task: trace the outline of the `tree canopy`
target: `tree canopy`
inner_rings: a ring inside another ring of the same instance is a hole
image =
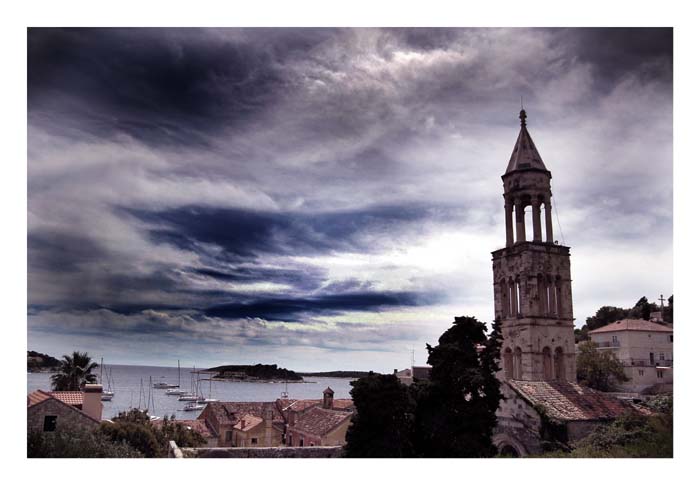
[[[97,430],[90,430],[77,427],[72,429],[58,429],[52,433],[38,432],[29,432],[27,440],[27,458],[138,458],[144,456],[140,452],[125,442],[114,442]]]
[[[52,387],[54,391],[78,391],[84,388],[85,384],[90,383],[95,383],[97,379],[96,375],[91,372],[98,367],[97,363],[93,362],[86,352],[73,351],[72,355],[64,355],[59,365],[58,373],[51,376]]]
[[[576,362],[577,372],[577,380],[583,384],[592,388],[605,392],[615,390],[618,383],[627,381],[629,379],[625,376],[623,365],[610,350],[599,351],[596,344],[590,341],[580,343]]]
[[[409,387],[402,385],[395,376],[370,375],[355,382],[351,391],[357,411],[347,435],[346,456],[386,457],[390,456],[441,457],[483,457],[494,456],[496,452],[491,439],[496,422],[496,413],[501,399],[500,384],[496,377],[502,339],[499,322],[495,322],[491,334],[487,337],[485,324],[472,317],[457,317],[452,325],[439,339],[437,346],[428,345],[428,364],[432,365],[429,380],[415,382]]]

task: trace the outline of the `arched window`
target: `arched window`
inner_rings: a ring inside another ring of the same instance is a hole
[[[552,380],[552,359],[551,352],[549,347],[545,347],[542,349],[543,363],[543,376],[544,380]]]
[[[565,369],[564,360],[563,350],[561,347],[557,347],[555,351],[554,360],[555,379],[561,381],[566,381],[566,373]]]
[[[506,379],[513,379],[513,354],[511,348],[506,348],[503,354],[503,365]]]
[[[520,347],[516,347],[514,355],[513,363],[514,371],[514,379],[522,379],[522,352]]]

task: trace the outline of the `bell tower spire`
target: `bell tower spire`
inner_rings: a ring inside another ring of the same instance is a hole
[[[554,243],[551,212],[551,174],[545,165],[528,131],[526,110],[520,109],[520,130],[505,173],[502,177],[505,203],[506,247],[492,253],[496,317],[502,321],[504,337],[502,363],[505,379],[536,380],[575,380],[575,362],[569,248]],[[532,221],[529,225],[526,210],[529,206]],[[544,210],[544,235],[542,224],[542,206]]]

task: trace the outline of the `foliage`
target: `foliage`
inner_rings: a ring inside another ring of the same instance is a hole
[[[86,383],[96,383],[97,377],[91,372],[99,365],[93,362],[86,352],[73,351],[72,355],[64,355],[59,367],[58,372],[51,377],[53,391],[78,391],[82,389]]]
[[[588,341],[580,344],[576,362],[577,376],[578,381],[587,386],[605,392],[614,390],[619,382],[623,382],[628,380],[624,373],[624,367],[617,357],[609,350],[601,351],[597,350],[597,346],[594,342]]]
[[[589,435],[575,444],[571,452],[562,451],[540,455],[540,457],[597,458],[673,458],[673,426],[672,413],[662,413],[651,416],[645,416],[630,413],[615,420],[609,424],[599,426]]]
[[[53,432],[29,432],[27,439],[27,458],[136,458],[144,456],[126,443],[115,443],[98,431],[89,430],[79,427],[70,430],[60,429]]]
[[[663,320],[666,322],[673,323],[673,295],[671,295],[668,299],[668,305],[664,307],[663,314]]]
[[[597,310],[595,316],[587,318],[585,327],[589,331],[597,329],[609,324],[627,317],[629,311],[622,308],[610,306],[603,306]]]
[[[496,422],[496,411],[502,398],[499,382],[496,377],[502,339],[499,321],[495,322],[491,334],[486,338],[486,325],[472,317],[457,317],[453,325],[440,338],[437,347],[428,346],[428,363],[432,366],[429,383],[412,386],[416,407],[414,445],[418,456],[433,457],[482,457],[493,456],[497,453],[491,439]]]
[[[368,376],[359,379],[351,383],[352,389],[350,393],[357,411],[352,420],[346,436],[345,456],[350,457],[409,457],[414,456],[411,440],[414,406],[407,386],[403,385],[395,375],[383,375],[370,372]]]
[[[205,439],[197,432],[184,426],[180,423],[174,422],[174,415],[169,420],[166,416],[162,423],[154,425],[146,412],[136,409],[132,409],[127,412],[122,412],[110,422],[103,422],[100,427],[102,434],[114,442],[127,444],[136,449],[146,457],[167,457],[169,441],[174,440],[179,446],[188,447],[196,446],[206,443]]]
[[[496,377],[502,340],[500,322],[496,321],[490,335],[486,337],[486,325],[471,317],[456,317],[454,324],[440,337],[438,346],[427,345],[429,355],[428,363],[432,366],[429,379],[415,382],[407,388],[394,376],[371,374],[354,382],[351,393],[357,410],[347,434],[346,456],[361,457],[489,457],[497,454],[491,440],[496,421],[496,411],[502,398],[499,382]]]

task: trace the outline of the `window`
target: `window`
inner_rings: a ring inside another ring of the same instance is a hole
[[[251,438],[251,445],[257,445],[258,441],[258,439],[256,438]]]
[[[651,365],[654,365],[655,361],[654,358],[654,354],[652,351],[649,355],[649,360]]]
[[[299,447],[303,447],[304,446],[304,442],[303,438],[300,438],[299,441]]]
[[[618,342],[618,337],[615,335],[613,335],[612,338],[612,342],[615,344],[619,343]]]
[[[673,335],[669,335],[668,337],[668,341],[672,343],[673,341]]]
[[[225,441],[230,442],[232,439],[232,432],[231,430],[227,430],[225,434]]]
[[[659,359],[661,360],[659,361],[664,361],[665,359],[664,353],[660,353]]]
[[[644,374],[644,370],[640,370],[642,369],[638,370],[639,376],[643,376]]]
[[[657,378],[662,379],[663,377],[663,371],[661,370],[657,370]]]
[[[50,416],[48,415],[44,417],[44,421],[43,430],[45,432],[50,432],[55,431],[56,427],[57,420],[57,416]]]

